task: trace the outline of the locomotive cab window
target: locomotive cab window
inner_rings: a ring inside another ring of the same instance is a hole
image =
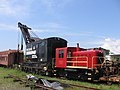
[[[64,58],[64,50],[59,50],[59,58]]]
[[[68,50],[67,57],[71,57],[72,55],[72,54],[71,50]]]

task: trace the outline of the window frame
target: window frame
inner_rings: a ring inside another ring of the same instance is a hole
[[[58,55],[59,58],[64,58],[64,50],[59,50]]]

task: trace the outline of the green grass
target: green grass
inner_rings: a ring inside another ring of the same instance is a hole
[[[18,70],[9,69],[5,68],[0,68],[0,90],[30,90],[30,88],[28,87],[24,87],[26,86],[22,85],[18,82],[13,82],[13,79],[11,78],[5,78],[3,77],[8,76],[8,74],[10,74],[20,76],[25,76],[26,73],[18,71]]]
[[[28,87],[23,87],[25,86],[18,83],[20,82],[13,82],[13,79],[11,78],[5,79],[3,78],[9,74],[14,75],[21,77],[25,77],[28,73],[22,72],[18,70],[16,70],[5,68],[1,68],[0,66],[0,90],[30,90],[30,88]],[[36,76],[40,78],[43,78],[51,80],[57,80],[57,81],[65,83],[78,85],[85,86],[93,88],[95,88],[103,90],[120,90],[120,85],[118,84],[113,84],[110,86],[109,86],[104,83],[100,84],[101,83],[97,84],[98,83],[83,82],[71,80],[66,80],[55,78],[45,76],[35,75]],[[83,89],[75,88],[67,88],[64,90],[81,90]]]

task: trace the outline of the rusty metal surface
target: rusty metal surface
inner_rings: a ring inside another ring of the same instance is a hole
[[[103,76],[105,77],[101,77],[100,80],[101,81],[105,81],[116,82],[120,83],[120,76]]]
[[[22,55],[23,54],[23,51],[20,50],[18,51],[18,50],[6,50],[6,51],[2,51],[0,52],[0,65],[9,66],[13,65],[15,62],[17,62],[16,60],[18,60],[18,59],[21,61],[18,61],[18,62],[22,62],[23,61],[23,56]],[[20,55],[19,58],[16,56],[17,54]],[[20,55],[21,54],[21,55]]]
[[[15,52],[18,52],[18,50],[13,50],[9,49],[9,50],[2,51],[1,50],[0,55],[4,55]],[[19,50],[19,52],[24,52],[20,50]]]

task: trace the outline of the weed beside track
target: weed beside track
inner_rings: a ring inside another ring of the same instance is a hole
[[[23,77],[22,78],[26,77],[27,73],[28,75],[29,73],[22,72],[18,70],[16,70],[5,68],[0,67],[0,90],[31,90],[31,89],[30,87],[26,87],[22,84],[21,84],[18,82],[13,82],[13,79],[11,78],[5,79],[4,77],[8,75],[9,74],[15,75],[19,77]],[[83,86],[85,86],[98,89],[105,90],[118,90],[120,89],[120,85],[116,84],[114,84],[110,86],[107,85],[103,83],[104,84],[98,83],[100,84],[95,83],[97,84],[87,82],[83,82],[71,80],[67,80],[55,78],[53,78],[45,76],[35,75],[36,76],[40,78],[44,78],[48,80],[54,80],[64,83],[73,84]],[[86,89],[74,88],[76,87],[71,87],[69,88],[64,89],[67,90],[84,90]]]

